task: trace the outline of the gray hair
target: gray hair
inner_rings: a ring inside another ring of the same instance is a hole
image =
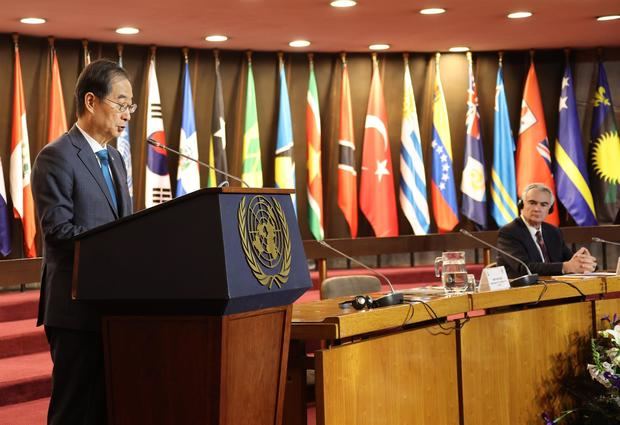
[[[550,197],[550,206],[553,206],[555,202],[555,197],[552,191],[548,186],[543,183],[535,182],[530,184],[526,186],[522,193],[521,199],[525,202],[525,198],[529,191],[534,190],[542,191],[548,193]]]

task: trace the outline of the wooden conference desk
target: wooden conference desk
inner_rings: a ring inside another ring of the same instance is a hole
[[[589,340],[600,316],[620,312],[620,302],[616,299],[604,299],[607,293],[620,292],[620,278],[595,278],[571,280],[588,297],[585,301],[574,288],[562,283],[552,283],[502,291],[459,295],[450,297],[435,296],[427,301],[439,318],[458,315],[443,322],[443,330],[431,317],[427,309],[418,303],[361,311],[337,306],[343,299],[318,301],[294,306],[284,425],[304,424],[306,407],[304,398],[306,341],[328,340],[327,348],[317,350],[314,357],[317,425],[442,424],[463,424],[470,425],[539,423],[541,412],[560,408],[565,401],[558,398],[558,369],[569,365],[579,372],[586,364],[576,362],[578,342]]]

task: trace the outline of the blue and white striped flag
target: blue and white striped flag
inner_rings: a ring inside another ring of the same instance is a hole
[[[195,159],[198,159],[198,155],[197,136],[190,76],[188,63],[186,58],[185,64],[183,98],[183,107],[179,149],[181,153]],[[199,189],[200,187],[200,181],[199,168],[197,163],[181,156],[180,155],[178,166],[177,179],[176,198]]]
[[[461,190],[463,195],[461,210],[464,216],[476,223],[482,229],[486,229],[487,225],[485,164],[480,129],[480,118],[478,106],[478,99],[477,90],[474,78],[471,53],[467,51],[469,82],[466,121],[466,142],[464,162],[464,166],[461,183]]]
[[[430,217],[427,199],[427,195],[424,162],[423,158],[417,112],[407,56],[405,54],[404,92],[402,116],[400,162],[400,170],[401,174],[399,196],[400,205],[413,230],[415,235],[424,235],[428,233],[430,225]]]
[[[1,158],[0,159],[0,255],[7,256],[11,251],[10,219],[9,210],[7,204],[7,199],[6,188],[4,180],[4,176]]]

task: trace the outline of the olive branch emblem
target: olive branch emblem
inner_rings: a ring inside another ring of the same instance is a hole
[[[276,199],[272,198],[273,204],[263,197],[255,197],[264,199],[269,207],[268,214],[274,217],[279,224],[278,230],[282,231],[283,235],[282,259],[280,271],[276,274],[267,274],[263,269],[252,248],[252,242],[247,227],[247,212],[246,199],[244,196],[240,203],[238,211],[238,225],[242,247],[245,255],[246,260],[253,274],[262,286],[266,286],[270,290],[273,284],[280,287],[287,282],[291,267],[291,254],[289,232],[288,226],[282,209],[279,203]]]

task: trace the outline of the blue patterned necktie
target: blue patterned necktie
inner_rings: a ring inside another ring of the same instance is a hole
[[[103,149],[95,153],[99,159],[101,164],[101,168],[105,182],[111,195],[113,205],[115,210],[118,212],[117,200],[115,191],[109,167],[109,160],[108,153],[107,149]]]

